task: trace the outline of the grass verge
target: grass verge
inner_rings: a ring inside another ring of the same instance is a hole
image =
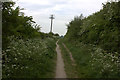
[[[65,71],[67,75],[67,78],[76,78],[77,76],[77,74],[76,67],[72,65],[72,61],[71,61],[69,53],[68,53],[62,44],[62,40],[59,40],[58,44],[59,44],[61,51],[62,56],[64,60],[65,67]]]
[[[80,43],[75,44],[73,41],[73,43],[67,42],[64,41],[64,42],[68,48],[71,52],[73,57],[75,60],[77,65],[76,69],[78,73],[77,72],[78,78],[119,78],[120,74],[118,73],[120,73],[119,62],[119,56],[118,58],[119,54],[116,52],[112,53],[108,53],[100,48],[94,45],[91,45]]]

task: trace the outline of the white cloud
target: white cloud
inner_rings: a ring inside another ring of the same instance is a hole
[[[18,1],[16,2],[21,3],[34,4],[45,5],[49,5],[50,3],[50,1],[48,0],[12,0],[14,1]]]
[[[67,23],[75,17],[73,16],[80,15],[82,12],[84,16],[87,16],[95,12],[100,10],[102,7],[102,3],[106,2],[108,0],[18,0],[17,3],[20,7],[27,9],[24,11],[26,15],[31,16],[33,16],[34,20],[39,24],[41,25],[43,33],[44,32],[49,32],[50,26],[50,22],[49,18],[50,14],[54,14],[55,15],[55,19],[53,25],[53,32],[57,32],[62,35],[63,35],[67,32],[65,24]]]

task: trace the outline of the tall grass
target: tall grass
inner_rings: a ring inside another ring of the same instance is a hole
[[[74,44],[76,43],[65,42],[67,47],[69,48],[72,53],[73,57],[75,60],[77,65],[78,77],[83,78],[120,78],[120,70],[119,65],[120,67],[119,54],[116,52],[112,53],[108,53],[100,48],[93,45],[91,45],[80,43]]]
[[[7,49],[3,51],[3,78],[50,78],[54,77],[55,73],[55,68],[56,62],[55,64],[56,57],[55,46],[56,48],[55,42],[56,40],[52,38],[48,38],[43,40],[39,38],[24,40],[12,37],[9,37],[10,41],[10,44]]]

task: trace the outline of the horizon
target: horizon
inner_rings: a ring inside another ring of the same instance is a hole
[[[26,9],[20,12],[24,12],[26,16],[32,16],[34,21],[39,25],[40,25],[41,29],[41,32],[48,33],[49,33],[50,29],[50,20],[49,18],[52,13],[55,17],[55,19],[53,21],[53,30],[52,28],[53,33],[58,33],[59,35],[63,35],[63,36],[65,35],[67,31],[67,27],[66,24],[67,24],[73,19],[74,19],[75,16],[80,16],[78,15],[83,14],[84,17],[89,17],[87,16],[94,14],[92,13],[98,12],[101,8],[102,10],[102,3],[104,3],[108,1],[106,0],[101,1],[97,0],[90,1],[86,0],[82,1],[83,0],[72,0],[68,1],[62,0],[60,1],[56,0],[52,1],[48,0],[41,1],[37,0],[36,1],[30,0],[12,0],[16,2],[16,6],[20,6],[20,8],[22,8]]]

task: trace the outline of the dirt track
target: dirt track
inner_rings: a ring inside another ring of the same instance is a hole
[[[59,41],[56,42],[57,48],[56,46],[57,58],[57,63],[56,70],[56,74],[55,78],[66,78],[67,77],[65,72],[64,69],[64,63],[61,53],[61,51],[58,44],[57,45],[58,42]]]

